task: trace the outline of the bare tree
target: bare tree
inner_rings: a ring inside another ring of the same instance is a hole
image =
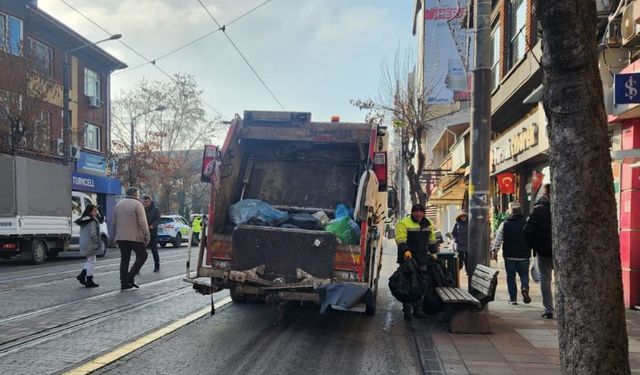
[[[122,93],[114,102],[113,109],[115,124],[113,128],[114,152],[119,158],[121,176],[126,181],[130,169],[147,192],[160,193],[160,207],[164,212],[175,211],[181,194],[188,190],[187,182],[192,173],[190,165],[194,157],[200,157],[204,144],[209,143],[221,128],[219,118],[210,119],[204,109],[203,92],[197,85],[193,76],[184,74],[176,74],[172,81],[152,81],[142,80],[136,88]],[[136,146],[133,159],[129,156],[131,127],[133,121]],[[165,107],[164,111],[152,111],[159,106]]]
[[[622,282],[613,180],[602,86],[598,68],[596,3],[592,0],[535,0],[535,11],[542,30],[544,87],[544,108],[549,119],[550,155],[552,186],[553,248],[554,263],[557,277],[557,296],[559,341],[562,373],[567,375],[610,374],[629,374],[628,342],[623,301]]]
[[[362,110],[367,111],[366,122],[381,124],[387,120],[391,121],[394,127],[400,130],[401,138],[402,158],[406,167],[405,174],[409,182],[409,192],[412,203],[426,204],[430,196],[429,181],[425,184],[421,183],[422,173],[426,165],[426,137],[430,128],[429,121],[433,116],[432,105],[427,102],[427,95],[416,89],[412,71],[409,64],[410,58],[401,59],[399,54],[396,54],[393,69],[383,63],[379,97],[376,101],[372,99],[362,100],[351,100],[352,104]]]
[[[0,115],[0,152],[15,154],[51,156],[51,113],[48,109],[61,98],[61,86],[42,74],[52,66],[43,66],[43,62],[27,49],[21,48],[22,53],[18,57],[7,52],[0,51]]]

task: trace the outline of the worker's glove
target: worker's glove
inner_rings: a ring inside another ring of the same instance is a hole
[[[405,251],[403,255],[403,259],[406,261],[411,260],[412,258],[412,256],[411,251]]]

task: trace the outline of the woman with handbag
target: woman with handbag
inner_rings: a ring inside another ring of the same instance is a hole
[[[88,288],[98,287],[100,285],[93,281],[93,270],[96,260],[96,255],[101,246],[100,231],[100,219],[97,206],[92,204],[88,204],[80,218],[76,222],[80,227],[80,236],[79,240],[80,254],[86,257],[86,262],[81,273],[77,276],[77,280],[83,285]]]

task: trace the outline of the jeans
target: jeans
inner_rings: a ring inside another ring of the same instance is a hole
[[[551,286],[553,270],[553,258],[538,255],[537,258],[538,265],[541,277],[541,290],[543,301],[544,308],[544,312],[554,314],[554,308],[552,290]]]
[[[148,256],[144,243],[140,242],[126,241],[117,241],[119,247],[121,252],[120,277],[121,284],[126,284],[134,281],[135,276],[139,271],[145,262]],[[129,271],[129,265],[132,250],[137,255],[134,264]]]
[[[151,236],[150,241],[148,245],[152,253],[154,261],[154,265],[156,268],[159,267],[160,262],[158,250],[158,243],[157,236]]]
[[[521,283],[521,290],[529,290],[529,267],[530,263],[529,259],[525,260],[517,260],[505,259],[505,267],[507,275],[507,283],[510,301],[517,301],[517,296],[516,273],[519,275]]]

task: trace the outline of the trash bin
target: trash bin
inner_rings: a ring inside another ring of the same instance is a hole
[[[453,277],[455,282],[455,286],[459,288],[459,275],[458,256],[456,252],[452,252],[446,251],[448,252],[439,252],[437,255],[438,261]]]

